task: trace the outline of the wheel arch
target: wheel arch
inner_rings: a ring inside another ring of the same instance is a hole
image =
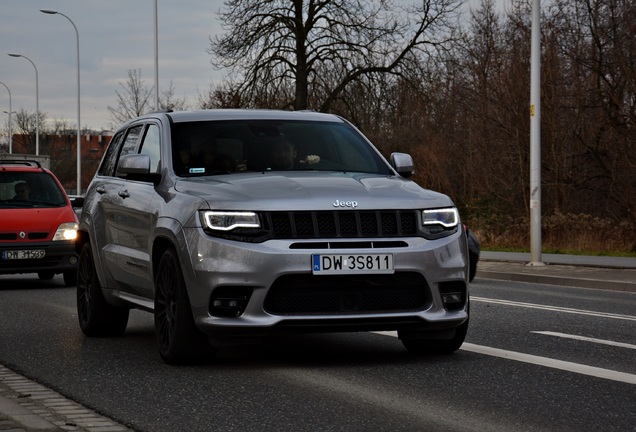
[[[187,241],[181,224],[173,218],[158,218],[151,254],[152,269],[153,281],[156,275],[159,263],[164,251],[170,248],[174,249],[179,260],[184,278],[187,284],[194,276],[194,271],[191,259],[188,253]]]

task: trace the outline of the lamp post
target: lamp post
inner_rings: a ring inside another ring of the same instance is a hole
[[[531,260],[529,266],[543,266],[541,251],[541,135],[541,129],[540,122],[541,118],[540,65],[540,0],[533,0],[532,7],[531,50],[531,97],[530,114],[531,120],[530,139],[530,212]]]
[[[80,111],[80,60],[79,37],[79,33],[77,28],[73,21],[66,15],[60,12],[52,10],[39,10],[44,13],[53,15],[57,14],[66,18],[72,25],[76,34],[76,45],[77,67],[77,174],[77,195],[81,195],[81,134]]]
[[[154,16],[154,73],[155,95],[155,110],[158,111],[160,107],[159,104],[159,94],[158,71],[158,11],[157,0],[154,0],[154,10],[153,8]]]
[[[2,82],[0,82],[7,90],[9,95],[9,110],[8,114],[9,132],[9,154],[13,153],[12,152],[12,113],[13,115],[12,107],[11,92],[8,86]]]
[[[15,111],[2,111],[6,114],[8,114],[9,120],[9,154],[12,154],[12,137],[13,133],[12,128],[12,115],[18,113]]]
[[[39,125],[40,121],[39,114],[39,101],[38,78],[38,72],[37,68],[31,59],[26,56],[19,54],[10,53],[7,55],[14,57],[20,57],[24,58],[30,62],[33,66],[35,70],[36,84],[36,155],[39,155]]]

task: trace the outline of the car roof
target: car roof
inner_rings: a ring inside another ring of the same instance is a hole
[[[162,115],[168,116],[173,123],[199,121],[222,120],[284,120],[338,122],[345,122],[342,118],[336,115],[316,112],[312,111],[290,111],[276,110],[254,109],[210,109],[206,110],[170,111],[155,112],[143,115],[131,121],[135,121],[140,119],[156,117]]]

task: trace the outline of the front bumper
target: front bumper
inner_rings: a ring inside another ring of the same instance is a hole
[[[321,243],[335,245],[337,249],[316,249],[316,242],[297,240],[272,240],[261,243],[247,243],[211,238],[198,229],[192,229],[186,236],[191,254],[186,258],[191,261],[183,268],[196,325],[210,336],[262,334],[285,330],[314,331],[395,330],[407,329],[442,330],[458,327],[468,318],[467,304],[468,300],[467,284],[468,262],[466,240],[461,231],[442,239],[428,240],[419,237],[399,238],[401,246],[382,248],[368,248],[379,239],[334,240]],[[395,273],[386,275],[363,275],[321,276],[312,274],[311,255],[316,253],[361,254],[389,253],[393,255]],[[448,290],[460,293],[461,302],[450,307],[442,294]],[[238,306],[235,310],[221,311],[213,306],[217,300]]]
[[[77,268],[78,257],[73,241],[57,241],[53,242],[11,242],[10,244],[0,243],[0,274],[15,274],[45,272],[51,272],[58,274],[68,270],[72,270]],[[38,250],[44,251],[44,256],[40,258],[14,259],[6,259],[6,255],[3,251],[13,252],[18,251],[35,251]]]

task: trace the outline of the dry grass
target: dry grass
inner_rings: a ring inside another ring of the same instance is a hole
[[[583,214],[557,214],[542,217],[542,249],[556,253],[583,253],[599,255],[621,255],[636,256],[636,221],[629,220],[617,221],[597,218]],[[467,222],[479,239],[483,249],[498,250],[528,250],[530,245],[530,222],[528,218],[514,220],[500,221],[490,220],[472,220]]]

